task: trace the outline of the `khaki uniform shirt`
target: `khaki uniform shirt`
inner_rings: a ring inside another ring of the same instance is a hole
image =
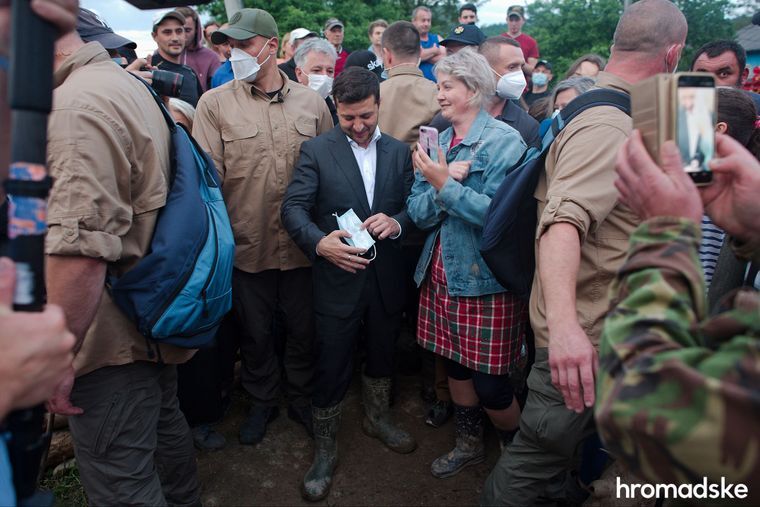
[[[202,148],[210,154],[218,170],[236,244],[235,267],[246,272],[255,273],[270,269],[285,270],[311,266],[306,257],[291,239],[280,220],[280,207],[299,155],[301,143],[333,128],[331,116],[324,99],[307,87],[289,80],[283,72],[279,71],[284,83],[282,90],[272,98],[251,84],[235,80],[205,93],[200,99],[194,120],[193,135]]]
[[[417,66],[407,65],[400,65],[388,70],[388,79],[380,84],[380,92],[379,125],[382,132],[413,146],[418,142],[420,126],[429,124],[440,108],[436,98],[438,92],[436,84],[426,78]]]
[[[55,89],[49,125],[48,166],[55,183],[49,198],[46,254],[88,257],[107,261],[109,272],[120,275],[136,264],[149,248],[158,210],[165,204],[169,169],[169,130],[159,109],[143,84],[115,65],[99,43],[91,42],[72,54],[54,74]],[[74,361],[77,375],[83,375],[101,367],[126,364],[143,360],[156,361],[160,357],[165,363],[180,363],[189,359],[195,351],[164,345],[150,345],[132,322],[114,304],[108,293],[104,289],[96,316]]]
[[[580,114],[557,137],[547,155],[544,174],[540,177],[535,194],[538,201],[538,225],[536,235],[536,251],[537,269],[530,300],[530,317],[535,336],[536,347],[548,347],[549,337],[543,293],[544,289],[538,274],[538,239],[553,224],[563,222],[572,224],[577,228],[581,242],[581,256],[576,287],[576,306],[578,321],[597,349],[604,317],[609,305],[608,289],[628,250],[628,241],[639,220],[630,210],[618,202],[618,193],[613,183],[616,178],[614,167],[617,151],[632,131],[632,120],[628,115],[611,106],[598,106]],[[602,72],[597,79],[597,86],[630,93],[630,85],[613,74]]]

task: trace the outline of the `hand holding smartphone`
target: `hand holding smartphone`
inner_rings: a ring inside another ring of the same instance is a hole
[[[678,73],[673,75],[669,74],[660,74],[635,85],[631,94],[632,112],[634,128],[640,130],[646,147],[651,156],[659,162],[659,147],[667,140],[673,140],[678,146],[685,171],[697,185],[709,185],[712,181],[712,173],[709,168],[709,163],[715,152],[716,97],[714,76],[707,73]]]
[[[421,126],[419,129],[419,142],[427,155],[435,162],[439,162],[438,158],[439,138],[439,134],[436,128],[425,126]]]

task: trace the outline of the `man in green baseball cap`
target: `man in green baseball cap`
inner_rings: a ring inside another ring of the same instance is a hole
[[[214,44],[221,44],[228,41],[228,39],[243,40],[259,35],[268,38],[278,37],[278,30],[277,25],[273,17],[266,11],[261,9],[245,8],[237,12],[230,18],[228,27],[218,30],[212,34],[211,39]]]
[[[246,8],[230,17],[229,26],[212,33],[212,43],[229,42],[231,49],[230,61],[235,79],[205,93],[198,102],[192,135],[214,161],[219,174],[237,245],[233,273],[233,303],[241,325],[242,383],[254,403],[238,434],[241,444],[255,445],[264,438],[267,426],[278,414],[278,393],[282,391],[289,400],[288,415],[312,433],[311,409],[313,329],[311,263],[290,237],[281,222],[279,211],[303,142],[333,128],[332,118],[324,99],[313,90],[289,79],[277,66],[278,30],[274,18],[264,10]],[[277,312],[284,314],[285,357],[281,366],[276,353],[279,338],[271,329]]]

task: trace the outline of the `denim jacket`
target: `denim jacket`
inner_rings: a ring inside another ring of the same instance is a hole
[[[447,162],[472,160],[468,176],[461,183],[449,176],[443,187],[437,192],[417,170],[415,180],[407,204],[408,215],[419,228],[429,232],[415,272],[415,281],[420,287],[428,271],[437,237],[441,236],[442,258],[447,280],[449,294],[453,296],[479,296],[506,291],[496,280],[479,253],[483,222],[492,197],[504,179],[508,170],[516,164],[526,149],[526,145],[518,132],[511,127],[491,117],[485,110],[481,110],[463,141],[452,149],[448,150],[454,133],[452,126],[440,134],[439,143],[446,156]]]

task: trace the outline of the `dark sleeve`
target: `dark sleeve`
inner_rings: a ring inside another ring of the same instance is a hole
[[[313,262],[316,258],[316,245],[326,234],[312,221],[312,212],[315,206],[319,187],[319,167],[311,143],[307,142],[301,145],[300,155],[295,167],[292,179],[287,189],[281,208],[281,221],[293,240],[309,259]]]

